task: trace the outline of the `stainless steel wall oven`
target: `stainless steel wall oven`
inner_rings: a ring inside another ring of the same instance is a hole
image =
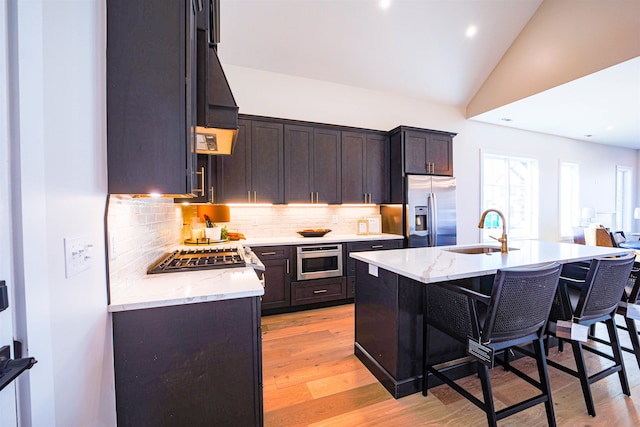
[[[334,277],[338,277],[343,275],[343,251],[342,244],[324,244],[320,245],[314,245],[297,247],[297,280],[304,280]]]

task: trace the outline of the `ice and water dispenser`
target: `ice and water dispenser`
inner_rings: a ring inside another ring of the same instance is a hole
[[[428,231],[428,206],[415,206],[415,231]]]

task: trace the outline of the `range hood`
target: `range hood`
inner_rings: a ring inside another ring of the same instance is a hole
[[[198,31],[198,65],[196,148],[196,152],[205,154],[218,155],[231,155],[238,135],[238,108],[217,55],[216,46],[207,43],[207,37],[204,31]]]

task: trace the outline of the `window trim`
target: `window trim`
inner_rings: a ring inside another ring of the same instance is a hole
[[[479,206],[480,210],[478,217],[484,212],[485,194],[485,172],[484,161],[486,156],[507,159],[517,161],[523,161],[530,162],[535,165],[535,176],[531,185],[531,202],[535,205],[532,209],[532,216],[531,223],[533,232],[527,236],[522,236],[514,237],[512,232],[512,221],[510,221],[510,212],[503,212],[507,218],[507,232],[510,240],[520,240],[539,239],[540,233],[540,228],[539,224],[540,218],[540,194],[539,190],[540,180],[540,162],[537,158],[498,152],[487,151],[480,149],[479,151],[480,175],[479,179],[480,187],[480,202]],[[494,241],[484,237],[488,234],[483,229],[479,229],[479,241],[485,243]]]

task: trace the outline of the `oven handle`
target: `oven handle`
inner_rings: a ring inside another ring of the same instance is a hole
[[[301,259],[320,258],[337,257],[341,258],[343,252],[339,251],[335,251],[333,252],[329,252],[307,253],[299,253],[298,256]]]
[[[316,247],[298,247],[298,251],[301,253],[324,252],[327,253],[339,252],[342,250],[341,246],[318,246]]]

